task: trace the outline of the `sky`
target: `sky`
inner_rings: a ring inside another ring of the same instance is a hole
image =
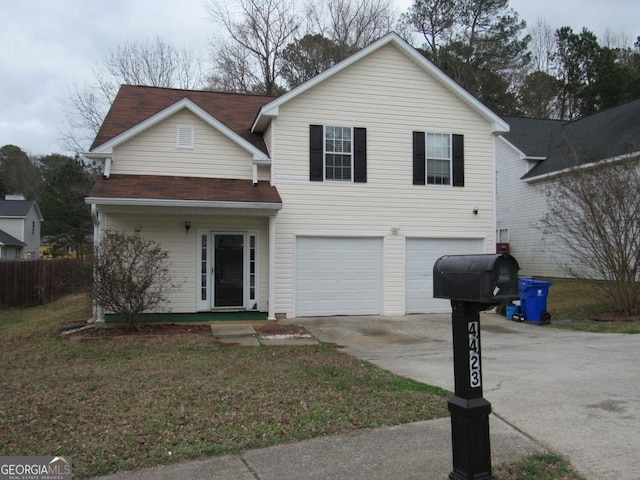
[[[177,48],[188,48],[206,59],[214,30],[203,5],[204,0],[67,0],[0,0],[0,16],[3,26],[0,30],[0,146],[12,143],[33,156],[64,152],[60,144],[60,126],[65,124],[70,94],[75,85],[81,86],[92,82],[94,69],[108,53],[124,42],[152,39],[157,36]],[[531,27],[541,17],[554,29],[569,24],[578,33],[585,26],[601,37],[607,29],[625,34],[634,39],[640,35],[640,0],[510,0],[509,4]],[[411,0],[394,0],[399,11],[404,12],[412,4]]]

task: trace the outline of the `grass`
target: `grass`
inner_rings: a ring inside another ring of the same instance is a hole
[[[583,478],[574,472],[568,464],[560,457],[556,455],[547,453],[542,453],[529,456],[517,462],[499,465],[492,470],[497,480],[583,480]]]
[[[615,321],[596,321],[592,318],[611,312],[614,308],[610,301],[598,287],[597,282],[593,281],[550,278],[553,283],[549,290],[547,302],[548,311],[552,314],[551,326],[560,328],[603,333],[619,333],[636,334],[640,333],[640,321],[619,320]]]
[[[90,317],[90,303],[85,297],[77,294],[42,307],[0,310],[0,359],[3,374],[0,378],[0,455],[72,455],[75,477],[80,479],[125,470],[248,449],[361,429],[448,416],[446,400],[451,393],[397,376],[370,364],[358,360],[327,345],[303,347],[231,347],[218,345],[212,336],[192,335],[158,338],[101,339],[77,342],[59,336],[58,325]]]

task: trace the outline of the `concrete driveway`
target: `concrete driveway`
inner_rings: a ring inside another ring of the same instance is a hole
[[[568,331],[509,321],[497,315],[483,314],[481,318],[482,333],[483,391],[495,414],[545,447],[567,457],[576,470],[590,480],[638,480],[640,476],[640,335],[598,334]],[[295,323],[303,325],[319,340],[340,345],[350,354],[398,374],[453,391],[453,369],[450,315],[412,315],[396,318],[369,316],[294,319]]]

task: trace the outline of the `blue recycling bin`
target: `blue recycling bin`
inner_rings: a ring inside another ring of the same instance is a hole
[[[554,283],[528,278],[519,278],[519,290],[521,305],[520,309],[525,321],[540,324],[550,324],[551,316],[547,310],[547,302],[549,287]]]

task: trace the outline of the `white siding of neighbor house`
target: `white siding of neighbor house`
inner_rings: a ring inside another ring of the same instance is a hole
[[[209,177],[243,179],[251,179],[253,174],[252,165],[252,154],[185,108],[167,119],[149,128],[115,148],[111,170],[111,174],[128,174],[174,176]],[[177,126],[191,126],[195,128],[195,144],[193,149],[178,148],[176,142]],[[259,180],[269,180],[269,169],[259,168]]]
[[[181,288],[169,297],[170,302],[167,306],[174,313],[196,312],[197,308],[198,282],[197,278],[198,258],[197,246],[199,233],[213,232],[234,233],[258,232],[259,256],[259,311],[268,311],[268,218],[221,216],[214,217],[152,214],[138,215],[110,213],[107,220],[107,228],[120,230],[131,233],[137,230],[146,238],[159,242],[163,248],[169,252],[169,259],[175,282],[181,284]],[[186,219],[190,219],[191,225],[188,235],[183,225]]]
[[[0,229],[6,233],[23,242],[27,245],[20,248],[20,258],[39,258],[41,224],[36,210],[34,206],[27,214],[24,218],[6,218],[0,219]],[[15,253],[10,253],[11,258],[15,257]],[[35,223],[35,230],[32,228]]]
[[[486,238],[487,254],[494,249],[494,140],[489,122],[392,45],[388,44],[282,105],[276,123],[277,142],[272,156],[274,181],[283,200],[283,208],[277,217],[276,286],[276,312],[294,316],[294,239],[296,235],[354,236],[387,237],[385,252],[385,315],[404,314],[404,238]],[[361,127],[367,128],[367,183],[309,181],[309,124]],[[412,131],[440,132],[465,135],[465,187],[433,186],[413,186],[413,180]],[[390,234],[392,225],[400,228],[397,235]],[[471,213],[476,205],[479,209],[478,216]]]
[[[518,262],[521,269],[520,276],[539,276],[562,277],[566,275],[560,266],[569,260],[560,252],[554,244],[554,240],[546,236],[541,229],[540,221],[547,209],[547,199],[542,191],[543,184],[526,182],[520,179],[535,164],[522,158],[503,138],[496,138],[496,166],[498,174],[499,184],[496,202],[496,229],[509,229],[510,252]]]

